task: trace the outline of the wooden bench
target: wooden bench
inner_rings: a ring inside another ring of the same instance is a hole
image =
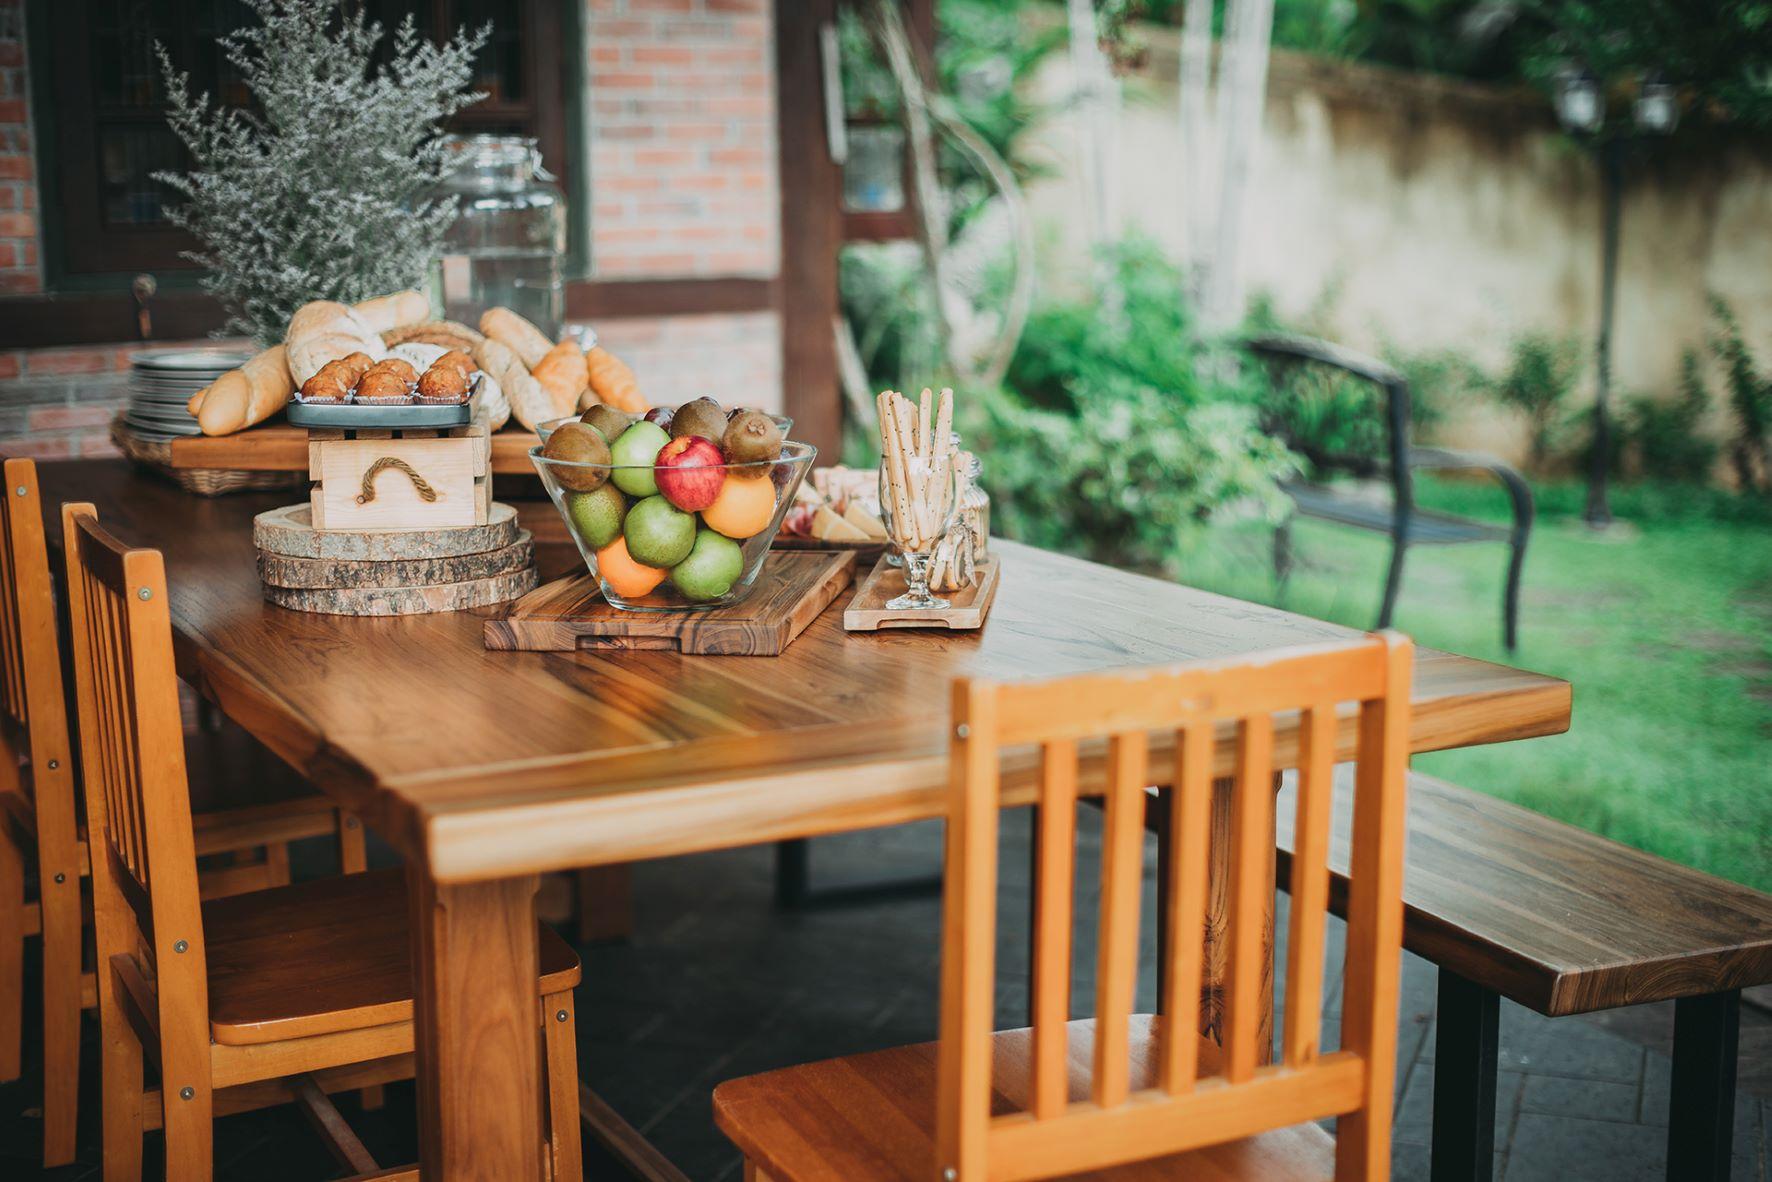
[[[1405,885],[1405,947],[1439,967],[1431,1177],[1437,1182],[1491,1178],[1500,1002],[1502,996],[1551,1018],[1666,1000],[1676,1002],[1667,1177],[1671,1180],[1727,1179],[1730,1168],[1740,990],[1772,981],[1772,898],[1430,776],[1410,775]],[[1351,799],[1348,785],[1338,783],[1331,857],[1332,906],[1344,911]],[[1295,790],[1286,786],[1278,806],[1278,881],[1289,882]]]

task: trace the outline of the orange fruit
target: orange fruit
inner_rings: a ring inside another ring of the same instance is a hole
[[[599,577],[618,595],[624,598],[640,598],[651,592],[667,577],[668,571],[643,565],[630,556],[624,537],[618,536],[615,540],[596,552]]]
[[[732,470],[712,505],[702,511],[702,519],[707,526],[732,539],[741,540],[754,536],[768,527],[775,511],[775,487],[766,470],[762,475],[741,475]]]

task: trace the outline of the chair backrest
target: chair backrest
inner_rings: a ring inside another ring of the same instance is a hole
[[[137,962],[147,980],[157,980],[163,1054],[169,1054],[168,1008],[175,1005],[182,1016],[207,1015],[208,1000],[195,849],[163,562],[159,551],[130,548],[100,527],[91,504],[63,505],[73,675],[76,686],[100,973],[118,956],[147,956]],[[207,1042],[207,1026],[180,1022],[179,1037],[195,1031]]]
[[[39,858],[65,872],[67,861],[76,858],[77,833],[69,730],[55,607],[55,594],[49,568],[35,462],[22,458],[4,458],[0,506],[0,717],[0,778],[0,790],[15,789],[34,798],[32,814],[39,842]],[[18,776],[18,746],[30,756],[32,773],[28,780]]]
[[[1302,648],[1243,662],[1207,662],[1022,683],[955,682],[945,881],[936,1176],[964,1182],[1047,1178],[1154,1157],[1338,1115],[1337,1180],[1387,1178],[1402,917],[1401,886],[1412,645],[1398,634],[1384,633],[1366,639]],[[1039,867],[1035,912],[1032,1076],[1026,1110],[993,1117],[991,1079],[1000,761],[1005,750],[1039,749]],[[1129,1028],[1136,981],[1145,802],[1152,731],[1174,738],[1168,956],[1155,1089],[1132,1091]],[[1101,769],[1105,807],[1091,1096],[1086,1104],[1069,1100],[1067,1061],[1076,803],[1083,769]],[[1357,740],[1357,772],[1341,1049],[1321,1054],[1319,1040],[1332,776],[1344,702]],[[1298,822],[1281,1062],[1264,1066],[1259,1026],[1264,1006],[1264,922],[1271,899],[1276,766],[1299,767]],[[1231,775],[1229,948],[1223,1045],[1214,1071],[1202,1080],[1197,1026],[1215,776]],[[1297,744],[1274,750],[1274,715],[1297,717]],[[1235,734],[1229,763],[1218,754],[1220,728]],[[1106,739],[1105,761],[1094,763],[1096,741]]]
[[[1322,473],[1342,472],[1364,477],[1387,475],[1405,498],[1413,493],[1407,456],[1412,411],[1408,382],[1397,370],[1373,358],[1329,342],[1296,335],[1265,335],[1251,338],[1244,343],[1251,353],[1268,363],[1274,395],[1263,410],[1263,428],[1277,435]],[[1347,402],[1342,396],[1347,386],[1346,379],[1382,395],[1382,406]],[[1300,388],[1298,380],[1313,373],[1331,379],[1313,390]]]

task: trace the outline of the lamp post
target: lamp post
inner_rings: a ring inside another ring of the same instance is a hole
[[[1552,96],[1557,115],[1565,130],[1592,145],[1598,156],[1602,185],[1602,256],[1600,318],[1596,347],[1596,384],[1589,489],[1583,520],[1594,529],[1606,528],[1612,520],[1606,492],[1611,454],[1609,402],[1611,379],[1611,356],[1625,155],[1633,135],[1669,135],[1678,124],[1679,108],[1676,90],[1652,73],[1642,78],[1631,110],[1631,128],[1607,129],[1604,91],[1592,72],[1571,64],[1559,72]]]

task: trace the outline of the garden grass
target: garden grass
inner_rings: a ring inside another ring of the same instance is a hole
[[[1500,641],[1500,606],[1506,549],[1492,545],[1411,548],[1395,622],[1420,643],[1566,678],[1574,685],[1573,721],[1568,734],[1419,756],[1414,766],[1674,860],[1764,890],[1772,890],[1772,523],[1651,517],[1600,536],[1564,515],[1540,522],[1529,549],[1523,582],[1520,648],[1509,655]],[[1380,536],[1302,519],[1294,529],[1294,574],[1281,594],[1271,569],[1271,530],[1249,523],[1214,527],[1186,557],[1182,579],[1191,584],[1353,626],[1370,627],[1376,618],[1389,542]],[[1422,499],[1438,506],[1495,515],[1501,504],[1465,486],[1427,487]],[[1554,505],[1576,500],[1555,487],[1542,499]]]

